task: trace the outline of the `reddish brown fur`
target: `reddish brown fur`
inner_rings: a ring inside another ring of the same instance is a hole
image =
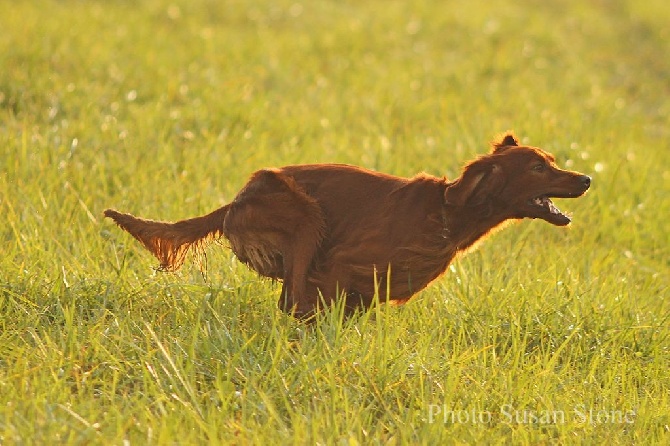
[[[389,290],[388,301],[403,303],[443,273],[456,254],[465,250],[506,220],[526,218],[541,218],[555,225],[567,225],[571,220],[547,203],[546,197],[578,197],[590,187],[590,177],[578,173],[558,169],[552,156],[537,148],[520,146],[512,134],[506,134],[490,153],[469,163],[456,181],[421,174],[409,180],[348,165],[332,164],[297,165],[257,171],[231,203],[207,215],[173,223],[156,222],[109,210],[104,213],[137,239],[160,260],[162,269],[174,270],[180,267],[188,250],[214,238],[225,236],[237,257],[261,275],[284,281],[279,305],[282,310],[301,316],[312,315],[318,308],[321,295],[327,303],[344,295],[347,310],[370,306],[377,290]]]

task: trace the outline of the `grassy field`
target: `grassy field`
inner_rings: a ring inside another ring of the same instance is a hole
[[[0,444],[573,444],[668,444],[670,437],[670,12],[663,0],[470,1],[464,2],[239,0],[53,1],[0,1],[0,339]],[[155,272],[156,260],[100,214],[107,207],[165,220],[201,215],[231,200],[251,172],[262,167],[304,162],[346,162],[405,176],[422,171],[455,178],[464,162],[485,151],[495,135],[512,128],[523,142],[553,151],[560,164],[593,176],[593,190],[579,200],[559,200],[558,206],[574,215],[568,230],[537,221],[523,221],[494,236],[473,253],[455,262],[444,276],[403,308],[382,307],[343,323],[334,309],[309,328],[280,313],[275,306],[280,286],[258,277],[217,244],[207,250],[206,279],[192,263],[173,275]]]

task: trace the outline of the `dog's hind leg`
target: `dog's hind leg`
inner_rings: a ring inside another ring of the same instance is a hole
[[[284,312],[300,314],[311,312],[316,305],[317,296],[306,295],[306,276],[325,233],[325,222],[319,204],[311,197],[290,177],[285,175],[279,169],[264,169],[254,174],[232,203],[223,225],[223,232],[230,242],[233,251],[239,259],[264,276],[284,280],[279,306]]]

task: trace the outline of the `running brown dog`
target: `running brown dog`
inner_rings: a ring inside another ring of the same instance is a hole
[[[557,168],[553,156],[538,148],[520,145],[513,134],[509,133],[493,144],[492,152],[469,163],[455,182],[423,174],[407,179],[343,164],[296,165],[256,171],[232,202],[207,215],[171,223],[146,220],[109,209],[104,213],[138,240],[159,259],[162,270],[175,270],[180,267],[189,248],[200,248],[204,242],[224,236],[237,257],[260,275],[283,281],[279,305],[282,310],[301,318],[313,315],[323,303],[329,304],[340,298],[344,298],[347,313],[370,306],[377,291],[391,303],[402,304],[442,274],[453,258],[507,220],[537,217],[557,226],[567,225],[571,220],[554,205],[550,198],[572,198],[580,196],[590,187],[590,176]]]

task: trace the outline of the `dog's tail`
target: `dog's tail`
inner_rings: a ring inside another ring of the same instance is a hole
[[[104,215],[114,220],[116,224],[129,233],[144,245],[160,262],[160,270],[174,271],[180,268],[184,261],[189,249],[200,250],[206,242],[221,237],[223,233],[223,222],[230,205],[226,205],[204,216],[183,220],[172,223],[149,220],[136,217],[130,214],[121,213],[111,209],[104,210]]]

